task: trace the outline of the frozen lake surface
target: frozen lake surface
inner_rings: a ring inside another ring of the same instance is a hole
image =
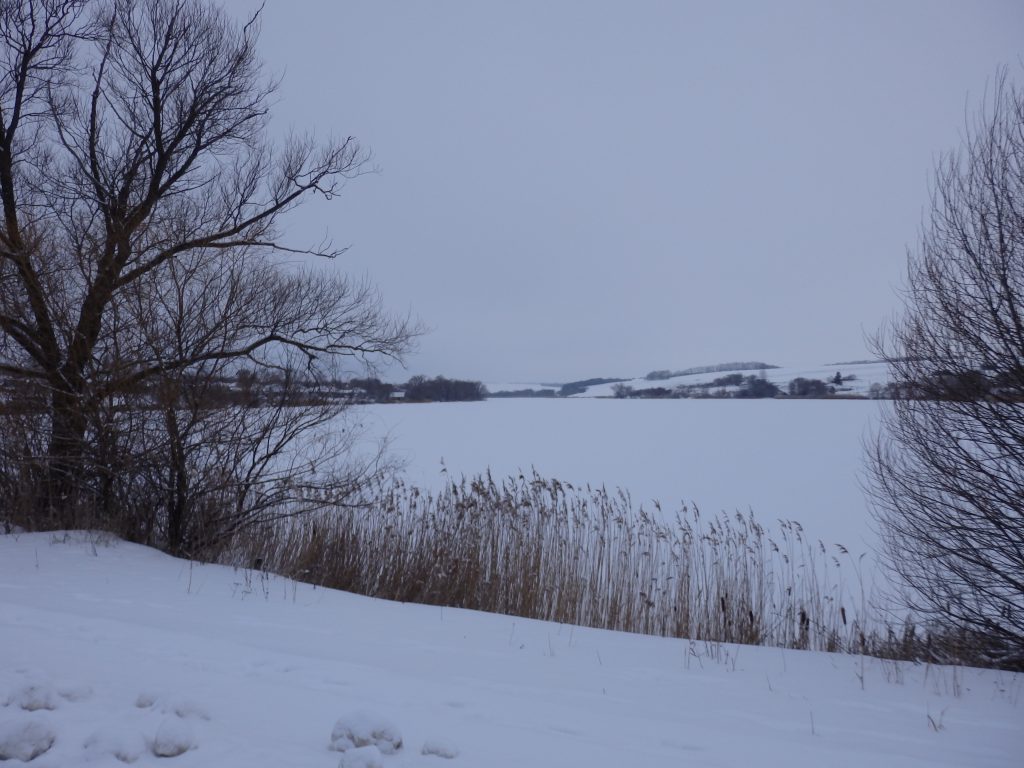
[[[656,499],[668,513],[685,501],[707,512],[751,510],[765,524],[780,518],[798,520],[812,537],[865,552],[875,541],[860,481],[864,465],[864,442],[876,427],[884,404],[877,401],[817,400],[626,400],[582,399],[514,399],[467,403],[366,406],[354,414],[372,436],[390,436],[393,454],[406,462],[407,480],[426,488],[438,488],[449,478],[490,471],[498,478],[534,468],[539,474],[575,483],[628,490],[635,504],[650,508]]]

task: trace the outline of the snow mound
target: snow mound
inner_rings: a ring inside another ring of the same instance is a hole
[[[87,758],[100,760],[110,754],[121,763],[135,763],[147,749],[142,733],[109,727],[94,732],[85,741],[83,745]]]
[[[454,744],[445,740],[432,739],[425,742],[422,747],[421,754],[425,756],[435,756],[447,759],[454,759],[459,755],[460,751]]]
[[[170,702],[164,713],[172,713],[183,719],[193,718],[209,721],[211,718],[207,710],[195,701],[187,699],[183,699]]]
[[[382,752],[376,745],[369,745],[367,746],[354,748],[347,751],[343,754],[339,763],[338,768],[383,768]]]
[[[152,744],[152,753],[158,757],[176,757],[196,747],[196,743],[192,727],[185,721],[178,718],[167,718],[159,727]]]
[[[26,685],[14,691],[7,699],[6,706],[16,706],[23,710],[31,712],[41,710],[51,711],[57,709],[57,693],[52,686],[41,682]]]
[[[134,706],[139,709],[149,709],[164,715],[171,715],[184,719],[191,719],[209,721],[211,717],[206,707],[189,698],[171,698],[157,694],[151,691],[144,691],[135,698]]]
[[[65,685],[58,690],[59,696],[69,702],[76,703],[82,702],[88,700],[93,694],[93,690],[90,685],[82,684],[77,685]]]
[[[402,738],[399,730],[394,724],[377,714],[366,712],[353,712],[337,721],[332,731],[329,749],[336,751],[345,752],[359,747],[374,746],[384,754],[393,754],[402,748]]]
[[[28,762],[45,753],[51,748],[56,740],[56,733],[47,725],[34,719],[20,718],[12,721],[0,722],[0,762],[13,759]]]

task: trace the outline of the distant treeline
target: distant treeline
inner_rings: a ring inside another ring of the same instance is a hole
[[[374,377],[323,380],[307,379],[292,375],[286,376],[275,372],[259,374],[242,368],[234,377],[223,377],[213,382],[204,382],[203,397],[210,408],[235,404],[261,406],[273,402],[296,405],[321,402],[382,403],[406,401],[429,402],[477,401],[487,398],[487,390],[481,382],[436,377],[414,376],[404,383],[388,383]]]
[[[488,393],[488,398],[552,398],[558,396],[557,390],[550,388],[536,389],[529,388],[518,390],[508,390],[491,393]]]
[[[851,397],[849,390],[843,390],[843,384],[856,379],[855,375],[843,376],[838,372],[829,381],[797,377],[790,381],[785,391],[762,376],[732,373],[704,383],[677,386],[672,388],[664,387],[636,388],[621,384],[614,386],[613,391],[616,398],[762,398],[789,397],[799,398]]]
[[[405,401],[426,402],[440,402],[477,401],[485,399],[488,394],[486,387],[480,381],[473,381],[449,379],[443,376],[438,376],[432,379],[421,376],[414,376],[404,386],[404,397]]]
[[[346,390],[355,402],[372,402],[379,403],[400,401],[421,402],[439,402],[476,401],[485,399],[488,395],[486,388],[481,382],[446,378],[442,376],[431,378],[423,376],[414,376],[403,384],[396,384],[383,382],[376,378],[354,379],[344,384]]]
[[[752,362],[732,362],[713,365],[693,367],[677,371],[673,371],[666,369],[652,371],[645,376],[646,380],[652,381],[665,380],[671,378],[699,374],[738,371],[777,369],[779,366],[754,361]]]
[[[589,387],[612,383],[617,383],[627,381],[629,379],[615,378],[592,378],[589,379],[571,382],[562,385],[558,392],[558,396],[567,397],[586,392]]]
[[[538,398],[567,397],[585,393],[590,387],[624,382],[630,380],[623,378],[598,377],[568,382],[563,384],[542,385],[541,389],[527,388],[516,390],[505,390],[486,394],[488,398]]]

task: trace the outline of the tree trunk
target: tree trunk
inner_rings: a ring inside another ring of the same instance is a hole
[[[85,453],[84,449],[86,425],[82,393],[70,390],[66,382],[60,387],[53,387],[51,397],[51,425],[48,451],[45,460],[46,464],[44,493],[40,495],[44,517],[50,524],[68,528],[80,527],[86,520],[83,505],[83,482],[85,475]]]
[[[169,468],[170,482],[167,501],[168,512],[167,529],[167,550],[173,554],[183,554],[183,549],[187,519],[188,489],[188,475],[183,442],[174,408],[176,404],[173,400],[165,413],[165,422],[169,439]]]

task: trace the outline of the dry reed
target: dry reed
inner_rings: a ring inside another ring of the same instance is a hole
[[[358,504],[246,532],[234,545],[228,559],[232,564],[259,567],[304,581],[378,598],[465,608],[579,625],[674,637],[832,651],[871,652],[873,643],[865,626],[865,602],[845,590],[842,563],[851,557],[841,545],[831,551],[819,542],[808,541],[799,523],[781,520],[773,536],[750,514],[703,516],[696,507],[685,507],[672,517],[633,507],[628,494],[572,485],[533,474],[496,482],[490,475],[453,483],[434,495],[400,484],[379,488]]]

